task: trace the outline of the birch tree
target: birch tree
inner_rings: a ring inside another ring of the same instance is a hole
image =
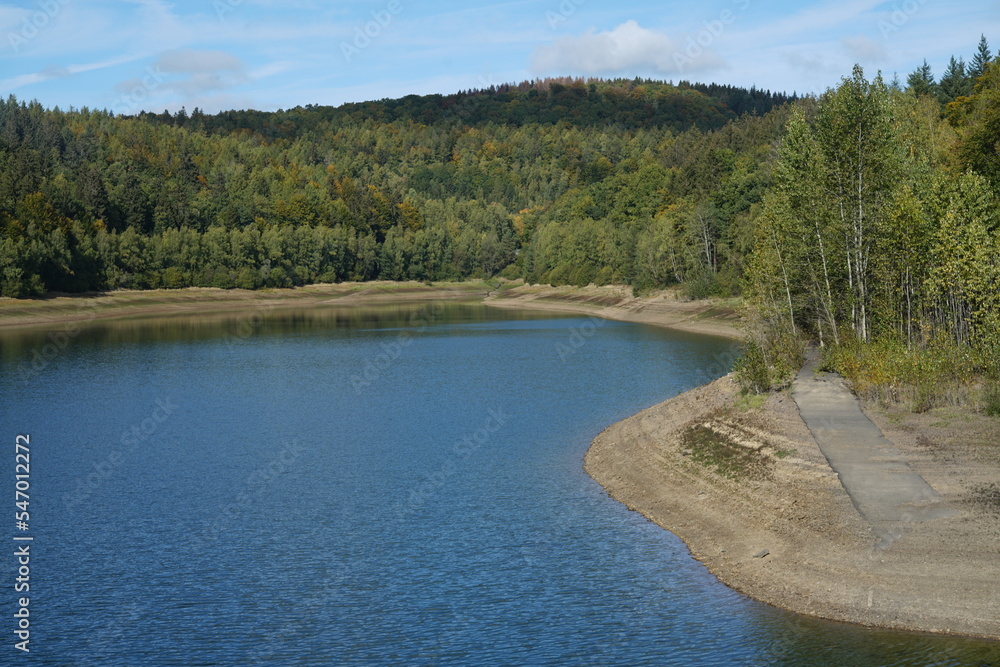
[[[825,163],[827,196],[838,218],[844,241],[843,259],[848,285],[851,324],[857,338],[868,343],[872,335],[871,310],[871,258],[875,239],[898,175],[898,163],[893,143],[891,102],[888,88],[879,74],[872,82],[866,81],[861,66],[855,66],[852,78],[844,78],[840,87],[822,97],[817,124],[817,137]]]

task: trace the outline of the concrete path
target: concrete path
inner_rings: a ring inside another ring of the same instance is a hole
[[[912,470],[895,445],[883,435],[861,410],[858,400],[848,390],[839,376],[831,373],[816,373],[819,353],[812,352],[806,364],[798,374],[794,384],[793,397],[804,420],[833,469],[837,472],[845,489],[863,518],[869,522],[878,538],[876,548],[883,549],[901,536],[907,524],[954,516],[958,512],[946,505],[938,493],[919,475]]]

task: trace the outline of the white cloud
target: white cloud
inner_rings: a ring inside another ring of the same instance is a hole
[[[643,72],[672,73],[719,68],[726,64],[710,48],[716,37],[706,31],[700,43],[693,37],[685,41],[675,41],[663,33],[643,28],[634,20],[629,20],[610,31],[596,32],[592,29],[581,36],[562,38],[550,45],[541,47],[534,53],[532,69],[537,73],[630,74]]]
[[[846,37],[842,38],[841,43],[847,50],[852,59],[858,62],[881,62],[887,60],[888,56],[884,46],[864,36],[858,36],[854,37]]]
[[[243,63],[233,55],[220,51],[193,50],[188,49],[165,53],[158,61],[157,65],[163,72],[172,73],[197,74],[211,73],[221,71],[240,71],[244,69]]]
[[[114,110],[121,113],[131,113],[143,107],[148,110],[163,106],[188,104],[192,101],[204,99],[253,81],[242,61],[231,54],[221,51],[180,50],[164,53],[151,65],[146,68],[140,78],[131,78],[119,82],[114,88],[121,96],[115,101]]]
[[[782,52],[780,57],[794,70],[806,75],[816,81],[825,81],[839,74],[845,73],[842,64],[830,61],[823,53],[813,51],[806,54],[799,50]],[[819,87],[811,92],[822,92]],[[825,85],[820,88],[825,89]],[[823,75],[818,77],[815,75]]]

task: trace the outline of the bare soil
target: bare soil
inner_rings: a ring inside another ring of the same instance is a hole
[[[860,516],[807,429],[791,396],[783,392],[770,395],[759,408],[740,395],[730,375],[653,407],[608,428],[596,438],[586,456],[585,468],[612,496],[685,540],[693,555],[724,583],[758,600],[799,613],[872,626],[1000,638],[1000,512],[989,490],[1000,477],[999,421],[961,412],[925,415],[869,411],[870,416],[897,445],[916,470],[960,512],[956,517],[913,524],[888,548],[876,549],[877,536]]]
[[[479,300],[487,296],[490,288],[483,283],[452,283],[429,286],[421,283],[370,282],[315,285],[299,288],[250,291],[207,288],[138,291],[128,290],[78,295],[52,295],[38,299],[20,299],[0,298],[0,330],[41,328],[96,320],[231,313],[256,309],[299,308],[327,305],[366,305],[444,300]]]
[[[625,286],[586,287],[582,288],[523,285],[499,293],[483,301],[488,305],[498,307],[574,312],[589,314],[609,319],[656,325],[682,331],[740,339],[742,335],[738,328],[739,316],[732,305],[718,299],[692,300],[684,299],[677,290],[663,290],[641,298],[632,296],[632,288]]]

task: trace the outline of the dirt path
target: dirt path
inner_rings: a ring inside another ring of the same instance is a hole
[[[900,538],[907,524],[952,517],[959,513],[944,502],[940,495],[926,480],[913,470],[894,443],[888,439],[862,411],[859,403],[836,374],[817,372],[819,354],[814,351],[795,379],[793,397],[806,424],[860,514],[871,526],[878,539],[876,550],[884,549]]]

